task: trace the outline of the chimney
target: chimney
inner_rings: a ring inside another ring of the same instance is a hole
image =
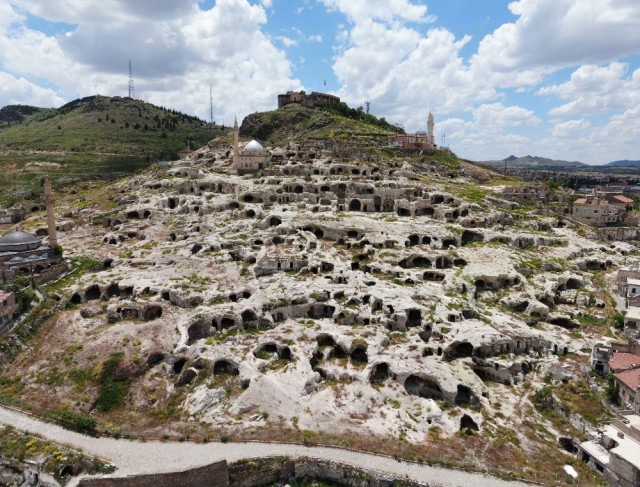
[[[56,224],[54,212],[54,206],[55,200],[53,195],[50,181],[48,175],[45,175],[44,180],[44,202],[46,206],[47,219],[49,242],[50,247],[56,246],[58,242],[57,241]]]

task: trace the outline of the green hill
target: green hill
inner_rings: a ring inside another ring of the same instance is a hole
[[[213,126],[192,116],[130,98],[94,96],[73,101],[57,109],[47,109],[18,105],[7,106],[0,110],[0,208],[24,201],[39,201],[41,197],[41,178],[44,173],[49,174],[55,187],[59,190],[65,186],[79,181],[112,179],[124,176],[146,167],[157,159],[177,159],[179,152],[189,146],[193,149],[203,146],[210,140],[228,132],[217,126]]]
[[[0,147],[23,150],[90,152],[145,156],[152,158],[177,158],[177,154],[188,145],[196,149],[224,131],[192,116],[130,98],[93,96],[73,101],[57,109],[39,110],[20,124],[10,126],[0,131]]]
[[[371,119],[364,119],[378,122],[374,124],[344,115],[336,111],[320,108],[311,109],[298,104],[290,104],[276,110],[251,114],[245,117],[240,128],[240,136],[247,138],[252,138],[275,145],[283,145],[289,142],[295,142],[311,138],[344,139],[361,136],[387,137],[402,130],[370,115],[365,115]]]

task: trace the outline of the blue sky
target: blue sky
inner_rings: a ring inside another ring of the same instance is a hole
[[[424,129],[430,108],[435,113],[437,141],[445,134],[447,144],[459,155],[476,161],[528,154],[600,164],[617,159],[640,159],[640,1],[627,0],[103,0],[0,0],[0,106],[16,103],[55,107],[76,98],[98,93],[111,96],[127,94],[128,60],[132,59],[137,96],[153,103],[168,106],[209,119],[209,84],[213,86],[216,122],[228,124],[236,116],[275,108],[277,94],[288,90],[329,91],[356,108],[370,99],[372,113],[404,126],[408,131]]]

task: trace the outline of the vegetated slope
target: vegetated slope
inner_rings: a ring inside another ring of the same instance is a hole
[[[142,155],[152,158],[177,158],[177,153],[188,145],[197,149],[216,136],[221,134],[222,130],[192,116],[130,98],[92,96],[70,102],[59,108],[36,113],[31,119],[20,125],[10,127],[0,132],[0,145],[7,148],[51,151],[52,150]]]
[[[607,164],[606,163],[606,167],[640,167],[640,160],[617,160],[619,161],[614,161]]]
[[[0,109],[0,129],[2,129],[13,125],[17,125],[29,120],[38,114],[48,110],[49,109],[25,105],[9,105]]]
[[[240,136],[252,138],[277,145],[312,138],[347,139],[351,136],[374,136],[387,137],[394,134],[394,132],[344,116],[329,112],[320,108],[312,109],[296,104],[291,104],[273,111],[254,113],[244,118],[240,131]]]
[[[575,161],[556,160],[537,156],[532,156],[528,155],[523,157],[517,157],[512,155],[502,160],[482,161],[478,163],[499,169],[504,169],[506,163],[507,169],[526,170],[538,170],[561,169],[565,170],[572,169],[572,170],[584,168],[589,166],[581,162]]]

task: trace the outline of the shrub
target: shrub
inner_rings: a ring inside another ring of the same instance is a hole
[[[95,419],[85,415],[62,409],[51,410],[49,414],[56,423],[63,427],[74,431],[92,436],[97,436],[96,426],[97,426]]]
[[[623,330],[624,328],[624,324],[625,312],[620,312],[618,311],[613,315],[612,320],[612,325],[615,329],[619,330]]]

